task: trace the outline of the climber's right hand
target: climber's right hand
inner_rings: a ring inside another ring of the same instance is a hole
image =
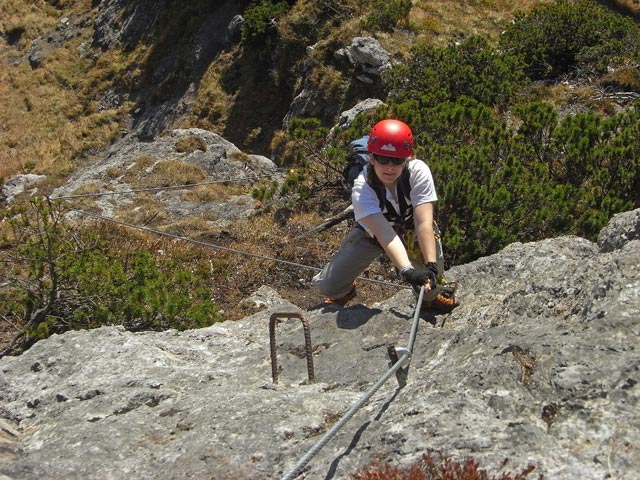
[[[402,279],[417,288],[428,285],[430,289],[435,288],[436,284],[436,275],[434,271],[430,269],[422,272],[418,272],[412,267],[407,266],[400,269],[400,275]]]

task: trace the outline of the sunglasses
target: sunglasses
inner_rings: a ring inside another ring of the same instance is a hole
[[[390,162],[397,166],[402,165],[406,160],[406,158],[398,158],[392,157],[382,156],[375,154],[373,156],[376,161],[382,165],[388,165]]]

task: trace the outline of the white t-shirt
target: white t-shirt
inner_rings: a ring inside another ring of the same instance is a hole
[[[437,200],[437,196],[431,172],[428,166],[422,160],[414,159],[409,162],[407,167],[409,171],[409,179],[411,188],[410,195],[411,203],[414,208],[423,203],[434,202]],[[352,202],[354,209],[355,220],[360,223],[360,220],[372,214],[383,212],[380,207],[379,200],[374,190],[366,181],[366,174],[371,166],[367,165],[355,180],[352,190]],[[386,197],[391,203],[396,211],[400,211],[397,197],[396,187],[391,190],[385,187]],[[367,230],[365,226],[360,224]]]

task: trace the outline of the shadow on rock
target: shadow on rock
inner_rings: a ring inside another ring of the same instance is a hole
[[[356,329],[367,323],[371,318],[381,313],[381,309],[374,309],[368,308],[362,305],[354,305],[354,306],[342,309],[337,312],[336,321],[337,327],[343,329]]]
[[[334,459],[324,480],[330,480],[334,478],[341,459],[349,455],[358,444],[362,435],[371,423],[371,421],[367,421],[360,426],[354,435],[348,447],[339,455]],[[379,421],[397,396],[401,389],[397,389],[392,396],[382,407],[374,419],[374,421]]]

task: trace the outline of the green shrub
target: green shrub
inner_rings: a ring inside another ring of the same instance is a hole
[[[489,46],[486,40],[473,35],[460,44],[441,48],[421,45],[414,48],[408,61],[391,69],[386,73],[385,78],[392,97],[399,103],[411,101],[417,102],[412,108],[417,109],[436,105],[441,102],[454,100],[462,96],[467,96],[487,105],[506,106],[510,101],[514,92],[525,84],[527,80],[523,73],[522,65],[517,56],[501,52]]]
[[[320,119],[313,118],[291,118],[286,134],[286,163],[291,166],[286,177],[280,188],[279,195],[297,197],[295,200],[299,206],[303,206],[304,201],[316,192],[338,187],[337,173],[341,171],[339,165],[346,158],[342,149],[327,143],[329,131],[326,127],[322,126]]]
[[[535,103],[521,106],[512,110],[521,123],[515,132],[494,119],[490,108],[463,98],[454,103],[444,103],[408,118],[416,138],[418,155],[431,167],[439,195],[437,218],[444,232],[444,241],[452,263],[463,263],[497,251],[513,241],[533,241],[564,234],[575,234],[594,240],[611,216],[618,212],[640,207],[640,114],[633,110],[604,119],[592,112],[568,117],[559,123],[554,108],[548,104]]]
[[[592,112],[568,117],[557,128],[554,137],[552,147],[557,153],[557,160],[561,175],[558,181],[571,186],[573,190],[574,229],[577,234],[594,239],[599,231],[613,214],[640,207],[640,112],[636,109],[604,119]]]
[[[253,199],[263,202],[270,200],[274,197],[278,190],[277,181],[273,180],[269,182],[264,181],[252,189],[251,195]]]
[[[288,4],[283,1],[275,3],[269,0],[262,0],[258,3],[251,4],[243,13],[244,23],[242,35],[242,42],[248,44],[256,44],[261,42],[268,35],[270,26],[272,21],[287,12],[288,8]]]
[[[624,58],[634,59],[636,63],[640,59],[639,28],[632,20],[618,15],[590,0],[579,0],[575,1],[561,0],[554,3],[546,3],[533,9],[528,14],[520,13],[500,38],[500,44],[503,49],[521,57],[526,64],[526,74],[533,79],[554,79],[564,74],[586,72],[605,72],[608,66],[621,64]]]
[[[370,5],[370,12],[365,18],[364,23],[364,27],[371,31],[383,31],[388,32],[392,31],[399,22],[407,21],[412,5],[412,0],[373,0]]]
[[[29,205],[11,208],[3,213],[2,218],[12,228],[4,235],[1,267],[6,286],[0,292],[0,317],[19,327],[20,331],[16,338],[24,346],[40,338],[71,329],[93,328],[103,325],[122,325],[131,330],[178,328],[183,329],[207,326],[219,320],[216,307],[210,299],[211,293],[205,286],[204,280],[170,259],[160,263],[147,251],[129,249],[114,254],[94,227],[82,228],[65,220],[66,211],[61,203],[32,198]]]
[[[466,97],[462,97],[456,102],[446,102],[425,111],[409,120],[414,127],[418,157],[424,160],[431,168],[438,193],[437,220],[444,234],[443,238],[447,249],[447,261],[453,264],[463,263],[495,252],[512,242],[543,238],[551,233],[551,226],[562,224],[564,211],[554,203],[564,201],[562,189],[557,189],[557,185],[548,181],[549,173],[543,164],[525,156],[525,151],[513,133],[495,119],[490,108]]]

